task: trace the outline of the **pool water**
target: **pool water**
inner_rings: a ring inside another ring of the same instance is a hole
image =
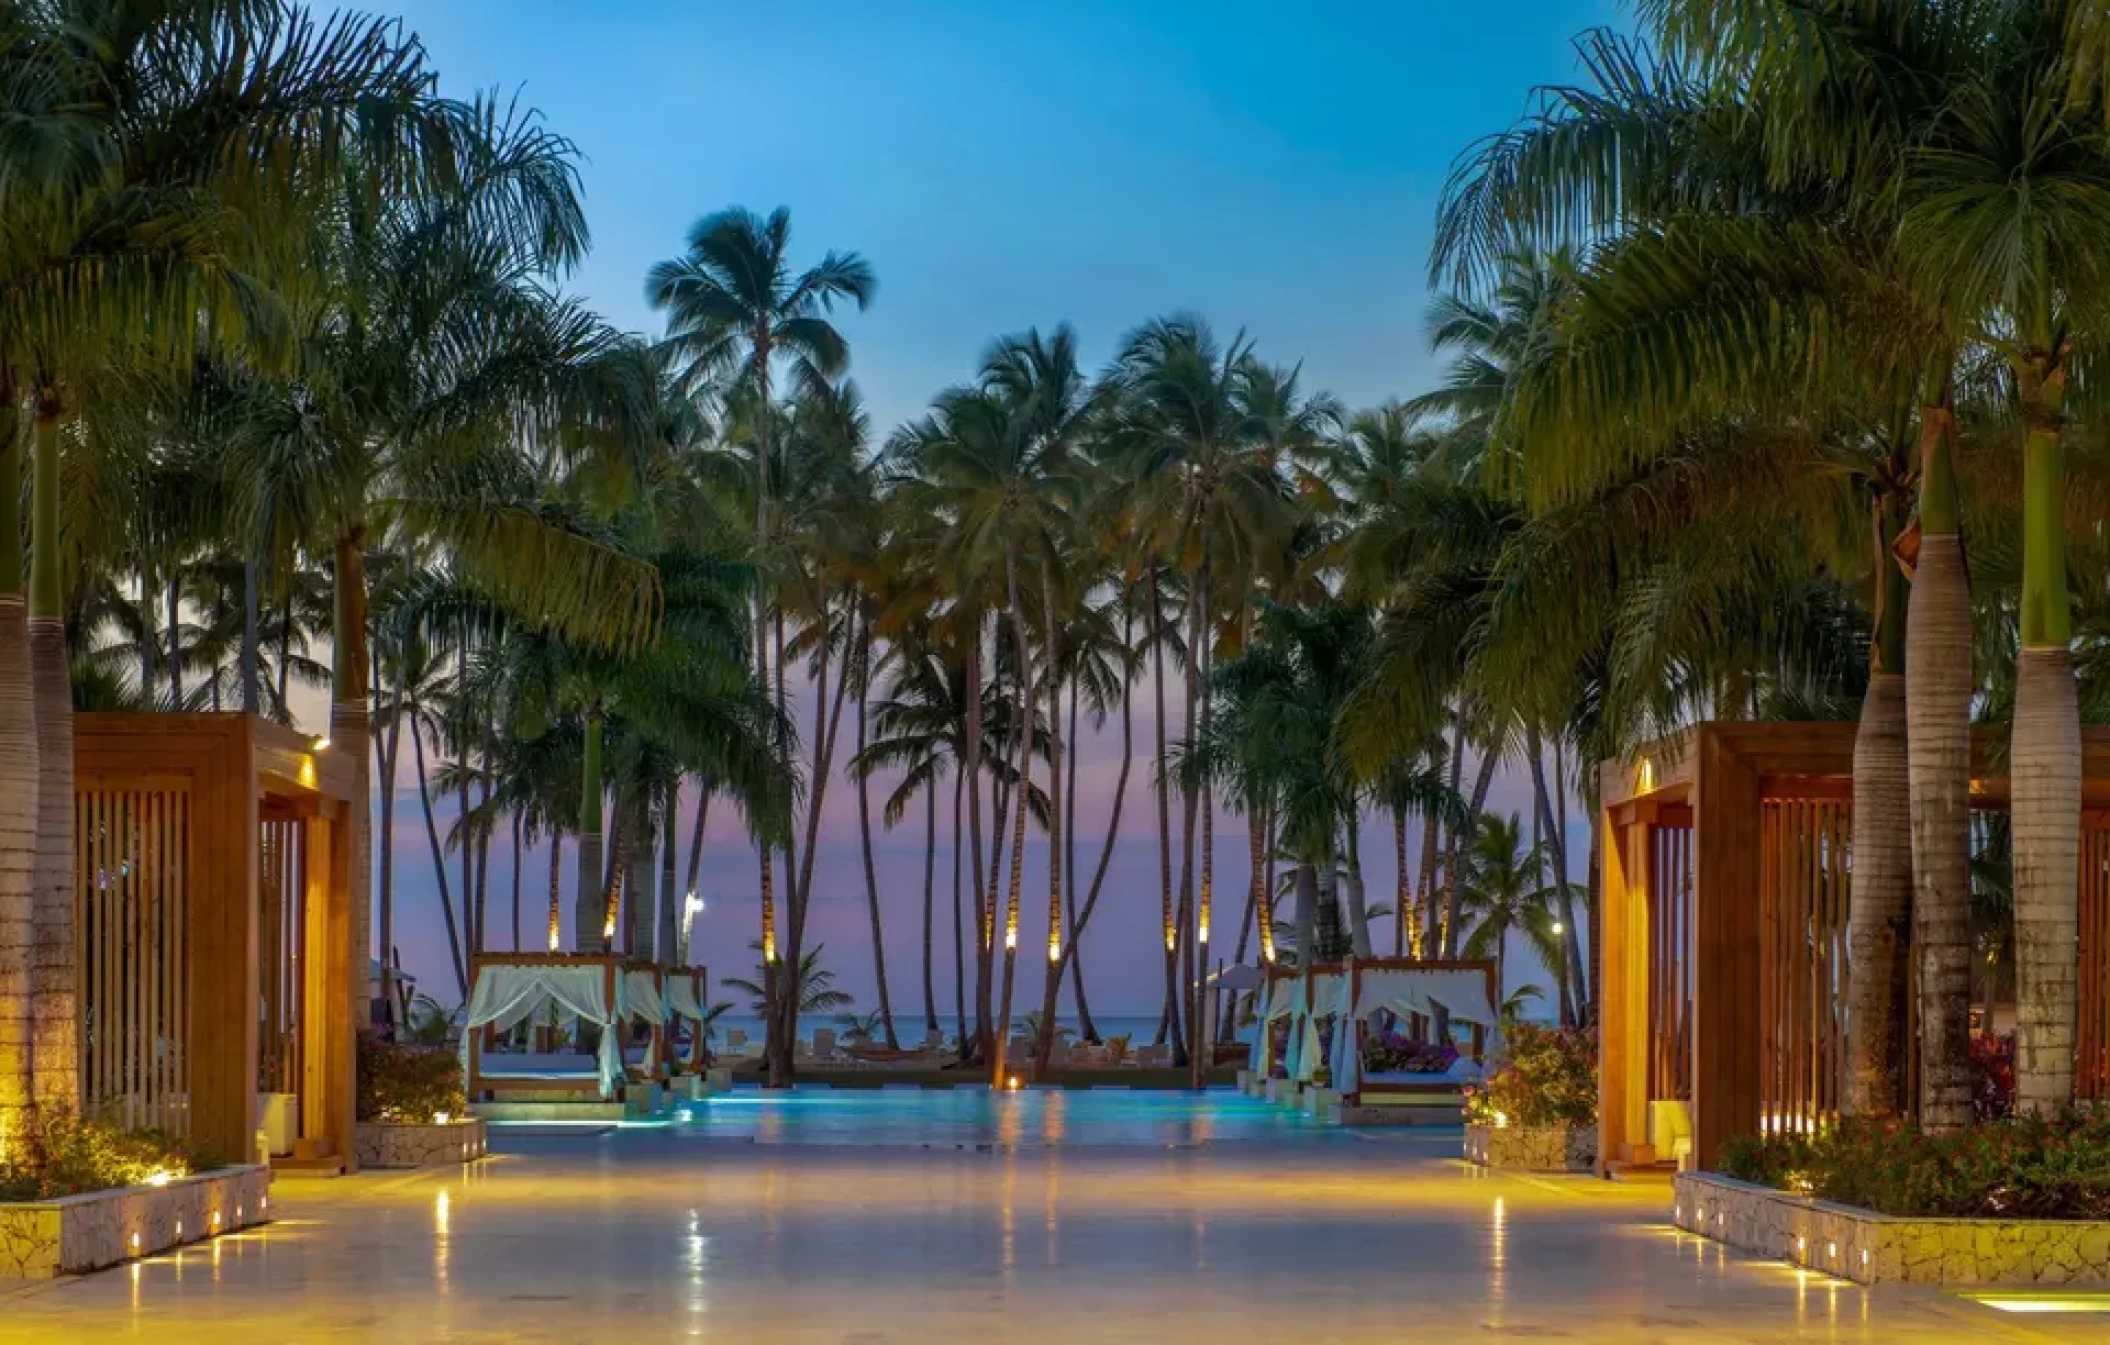
[[[673,1132],[685,1137],[773,1144],[971,1148],[1111,1147],[1182,1148],[1241,1142],[1327,1142],[1351,1138],[1341,1127],[1317,1123],[1300,1111],[1224,1089],[1201,1092],[1024,1090],[1019,1091],[891,1089],[775,1092],[749,1088],[678,1106]]]

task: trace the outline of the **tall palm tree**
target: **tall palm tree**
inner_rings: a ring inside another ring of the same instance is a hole
[[[753,486],[754,534],[758,548],[778,533],[772,517],[772,408],[778,362],[791,361],[800,382],[833,379],[848,365],[848,345],[829,318],[838,302],[866,308],[877,288],[872,268],[855,253],[827,253],[817,265],[796,273],[789,260],[790,213],[781,206],[766,217],[735,207],[701,218],[691,228],[683,255],[654,265],[645,286],[654,309],[668,313],[667,344],[692,395],[728,381],[765,411],[756,419]],[[779,954],[774,884],[768,839],[782,830],[774,819],[754,827],[765,840],[760,849],[761,936],[765,982],[772,976]],[[753,651],[757,684],[769,689],[769,591],[758,587],[753,606]],[[766,1015],[771,1084],[788,1086],[793,1066],[791,1048],[777,1024],[782,1008]],[[788,710],[780,691],[776,707],[778,721],[786,720]],[[793,939],[789,958],[800,958]]]

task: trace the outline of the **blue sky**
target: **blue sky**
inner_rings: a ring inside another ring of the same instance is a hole
[[[1500,6],[1405,1],[1303,4],[1176,0],[1046,3],[793,3],[735,6],[651,0],[429,0],[406,10],[452,93],[515,92],[579,145],[595,249],[571,285],[620,326],[657,331],[641,290],[647,266],[678,251],[691,221],[726,204],[791,207],[799,256],[834,248],[862,251],[881,278],[875,307],[843,322],[878,434],[921,410],[936,389],[970,375],[980,350],[997,335],[1069,320],[1096,362],[1140,320],[1180,308],[1202,312],[1225,334],[1243,326],[1272,362],[1303,362],[1307,382],[1361,406],[1426,389],[1432,367],[1420,335],[1431,220],[1449,165],[1461,148],[1517,118],[1533,85],[1575,79],[1574,34],[1622,19],[1612,0],[1524,0]],[[1155,838],[1138,769],[1112,871],[1118,891],[1087,937],[1097,1006],[1117,1013],[1154,1007]],[[871,979],[853,801],[847,786],[828,801],[814,916],[848,987],[869,1006]],[[714,811],[704,889],[717,899],[697,932],[715,967],[743,963],[752,924],[753,860],[728,809]],[[916,1000],[922,841],[913,825],[882,840],[880,858],[897,1002]],[[438,984],[446,978],[414,792],[407,793],[398,840],[406,960]],[[1243,827],[1220,827],[1220,890],[1243,890]],[[1114,742],[1105,734],[1087,745],[1092,802],[1110,799]],[[1389,836],[1372,845],[1372,893],[1390,890]],[[1030,972],[1019,1002],[1038,1004],[1038,971]],[[530,856],[531,906],[542,860]],[[941,859],[939,905],[950,902]]]

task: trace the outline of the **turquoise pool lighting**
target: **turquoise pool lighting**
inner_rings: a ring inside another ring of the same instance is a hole
[[[1339,1127],[1315,1122],[1301,1112],[1225,1090],[1201,1092],[1023,1090],[1014,1092],[888,1088],[869,1090],[804,1090],[788,1093],[745,1089],[678,1106],[686,1123],[675,1128],[679,1134],[755,1143],[952,1148],[1032,1148],[1055,1147],[1180,1148],[1246,1142],[1335,1142],[1354,1138]]]

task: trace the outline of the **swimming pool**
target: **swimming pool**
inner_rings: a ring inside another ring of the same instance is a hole
[[[1299,1111],[1223,1089],[1201,1092],[1024,1090],[1013,1092],[888,1088],[868,1090],[802,1090],[788,1093],[746,1089],[679,1106],[672,1130],[683,1137],[760,1143],[943,1148],[1137,1147],[1182,1148],[1241,1142],[1328,1142],[1352,1138],[1338,1126],[1317,1123]]]

